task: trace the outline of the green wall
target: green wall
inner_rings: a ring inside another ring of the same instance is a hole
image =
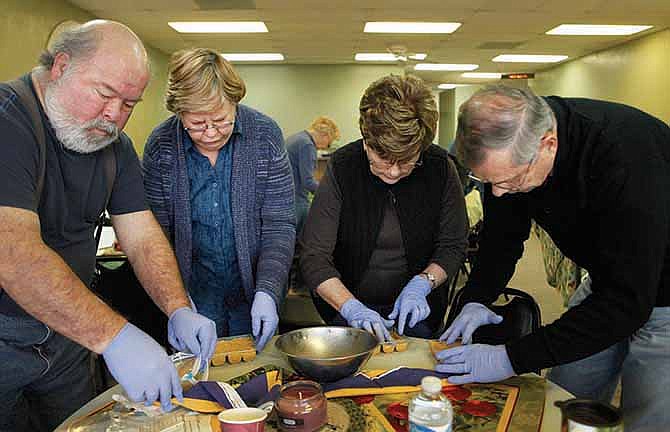
[[[531,82],[531,86],[538,94],[583,97],[609,100],[632,105],[660,118],[666,122],[670,121],[670,30],[665,30],[619,46],[574,60],[540,73]]]
[[[59,23],[65,20],[86,21],[95,17],[63,0],[3,0],[2,5],[2,14],[0,18],[0,57],[7,60],[0,63],[0,81],[13,79],[31,70],[37,63],[38,56],[44,49],[52,29]],[[152,129],[169,114],[163,107],[163,96],[166,82],[167,68],[167,56],[151,47],[147,47],[150,56],[152,72],[152,79],[144,95],[144,100],[138,105],[125,129],[126,133],[132,138],[136,148],[141,149]]]
[[[143,153],[144,146],[148,137],[153,129],[171,114],[164,108],[164,99],[167,82],[167,68],[169,57],[163,53],[147,45],[147,49],[151,60],[151,80],[144,93],[142,102],[136,107],[124,131],[133,139],[134,145],[140,155]]]
[[[331,117],[337,124],[341,133],[341,140],[335,146],[345,144],[360,137],[358,126],[358,107],[361,96],[368,85],[378,78],[392,73],[403,74],[402,68],[394,66],[360,65],[246,65],[236,64],[235,67],[244,80],[247,87],[247,94],[242,103],[250,106],[272,117],[280,126],[285,136],[290,135],[306,128],[317,115],[325,115]]]
[[[458,87],[457,88],[445,91],[453,93],[453,104],[450,108],[442,107],[443,111],[447,113],[442,120],[443,128],[447,128],[452,134],[449,139],[453,139],[456,131],[459,107],[478,90],[488,84],[484,84],[475,84]],[[507,86],[521,88],[527,88],[529,84],[528,80],[506,80],[498,81]]]
[[[249,92],[242,102],[267,114],[276,120],[286,136],[305,128],[316,115],[326,115],[334,118],[342,133],[342,139],[335,145],[341,145],[359,137],[357,108],[361,96],[368,85],[380,77],[391,73],[400,74],[404,72],[400,65],[259,65],[235,64],[246,83]],[[509,83],[516,85],[530,85],[537,93],[596,98],[616,101],[636,106],[666,121],[670,121],[670,29],[647,36],[617,47],[577,59],[536,74],[536,78],[526,83]],[[0,63],[0,80],[12,79],[31,69],[55,25],[65,20],[85,21],[95,17],[63,0],[5,0],[0,23],[0,58],[12,60]],[[152,69],[152,79],[145,93],[143,102],[138,105],[125,129],[140,153],[151,130],[170,114],[163,107],[168,55],[148,46]],[[452,140],[455,129],[458,107],[481,85],[473,85],[435,94],[440,107],[440,129],[436,141],[445,146]]]
[[[440,127],[439,132],[439,138],[438,140],[441,146],[448,148],[455,135],[456,123],[454,120],[458,114],[454,112],[457,106],[455,103],[455,89],[441,91],[439,95],[440,117],[439,122]]]
[[[539,95],[557,95],[567,97],[582,97],[614,101],[634,106],[655,116],[666,122],[670,122],[670,30],[665,30],[612,48],[564,63],[556,67],[536,73],[535,79],[518,83],[509,81],[505,84],[528,85]],[[445,115],[442,119],[442,127],[450,131],[456,126],[458,107],[482,86],[473,85],[446,91],[453,92],[453,115]],[[449,108],[443,105],[442,112],[452,112]]]
[[[37,58],[44,49],[52,29],[59,23],[66,20],[85,21],[96,18],[80,9],[74,7],[65,1],[55,0],[46,2],[42,0],[4,0],[2,4],[2,14],[0,18],[0,58],[6,59],[0,63],[0,80],[7,80],[15,78],[25,73],[37,64]]]

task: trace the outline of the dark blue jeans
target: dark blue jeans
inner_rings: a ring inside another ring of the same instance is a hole
[[[61,335],[52,331],[48,327],[29,316],[13,317],[0,314],[0,431],[52,431],[72,413],[94,397],[94,390],[90,365],[90,352],[86,349]],[[23,412],[18,414],[19,403],[23,404]]]
[[[216,325],[217,333],[217,337],[224,337],[250,334],[252,330],[251,326],[250,305],[244,302],[234,307],[230,307],[223,305],[221,301],[214,303],[200,303],[198,298],[193,298],[198,313],[199,313],[214,321]]]
[[[622,408],[626,432],[646,432],[667,431],[670,427],[670,374],[668,367],[670,363],[670,307],[655,307],[646,323],[630,336],[594,355],[577,361],[552,368],[546,377],[580,398],[594,399],[610,403],[620,377],[622,386]],[[582,282],[569,301],[570,308],[579,304],[591,294],[591,281],[590,277]]]

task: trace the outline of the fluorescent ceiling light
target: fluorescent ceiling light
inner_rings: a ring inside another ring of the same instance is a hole
[[[223,53],[222,56],[229,61],[233,62],[242,61],[280,61],[284,60],[284,56],[279,53]]]
[[[467,78],[489,79],[499,79],[503,76],[502,75],[501,73],[497,73],[475,72],[466,72],[461,75],[462,77]]]
[[[393,54],[389,53],[356,53],[354,57],[356,61],[396,61],[397,57]]]
[[[392,62],[400,60],[407,60],[407,57],[402,56],[391,53],[356,53],[354,59],[357,61],[387,61]],[[419,53],[409,56],[409,58],[414,59],[421,60],[426,58],[428,54],[422,53]]]
[[[410,55],[409,54],[409,59],[416,60],[424,60],[427,58],[427,54],[425,53],[418,53]]]
[[[625,35],[631,35],[648,29],[654,27],[649,25],[602,25],[580,24],[562,24],[546,32],[546,34],[553,35],[602,35],[606,36]]]
[[[260,33],[269,32],[264,22],[258,22],[168,22],[168,25],[178,32],[183,33]]]
[[[415,65],[414,69],[424,71],[466,71],[478,69],[479,65],[475,64],[451,64],[429,63],[420,63]]]
[[[440,33],[452,33],[461,26],[461,23],[443,22],[366,22],[364,28],[364,32],[369,33],[429,33],[433,34]]]
[[[438,89],[449,90],[449,89],[453,89],[457,87],[467,86],[467,84],[455,84],[447,83],[443,83],[438,85]]]
[[[511,62],[534,63],[550,63],[559,62],[568,58],[568,56],[562,55],[525,55],[505,54],[496,56],[491,61],[498,62]]]

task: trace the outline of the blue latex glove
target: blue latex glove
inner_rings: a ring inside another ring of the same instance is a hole
[[[182,307],[173,312],[168,321],[168,341],[177,351],[188,352],[200,356],[202,361],[203,366],[209,362],[214,352],[217,338],[215,322],[195,312],[187,307]]]
[[[350,326],[357,328],[361,328],[375,335],[380,342],[389,341],[391,337],[388,329],[394,325],[394,321],[382,318],[379,313],[370,309],[358,300],[352,298],[346,301],[340,309],[340,313],[344,319],[348,322]]]
[[[159,399],[164,412],[173,409],[170,400],[173,394],[179,401],[183,401],[182,388],[176,369],[163,348],[148,335],[132,324],[127,323],[110,343],[102,354],[105,361],[111,373],[124,389],[131,400],[135,402],[145,401],[148,405]]]
[[[430,308],[426,299],[431,290],[431,283],[426,279],[418,275],[413,277],[403,289],[394,303],[394,308],[388,318],[393,320],[398,319],[398,334],[403,335],[405,325],[407,316],[411,314],[411,318],[409,322],[409,327],[412,328],[419,322],[427,318],[430,313]]]
[[[449,382],[455,384],[462,384],[474,382],[484,383],[501,381],[515,375],[504,345],[495,345],[474,344],[470,345],[463,345],[438,352],[436,358],[441,362],[435,367],[436,371],[443,373],[460,374],[448,378]]]
[[[471,342],[472,334],[481,326],[489,324],[498,324],[504,320],[502,316],[496,314],[482,304],[478,303],[467,303],[447,330],[441,335],[440,340],[446,340],[446,343],[451,344],[460,336],[463,344],[468,344]]]
[[[256,341],[256,351],[261,352],[265,346],[274,334],[279,321],[276,304],[272,297],[268,294],[264,292],[258,291],[255,295],[251,310],[252,328],[252,333]]]

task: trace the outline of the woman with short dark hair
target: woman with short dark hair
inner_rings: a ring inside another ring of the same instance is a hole
[[[375,334],[380,341],[390,339],[389,329],[397,322],[398,333],[427,338],[432,337],[441,326],[447,306],[447,281],[456,271],[463,259],[467,240],[467,219],[462,188],[455,168],[446,151],[433,144],[439,114],[430,89],[417,77],[392,75],[379,79],[370,85],[361,99],[359,124],[362,137],[335,152],[317,191],[300,239],[302,250],[300,266],[304,280],[313,293],[317,309],[327,323],[363,328]]]

